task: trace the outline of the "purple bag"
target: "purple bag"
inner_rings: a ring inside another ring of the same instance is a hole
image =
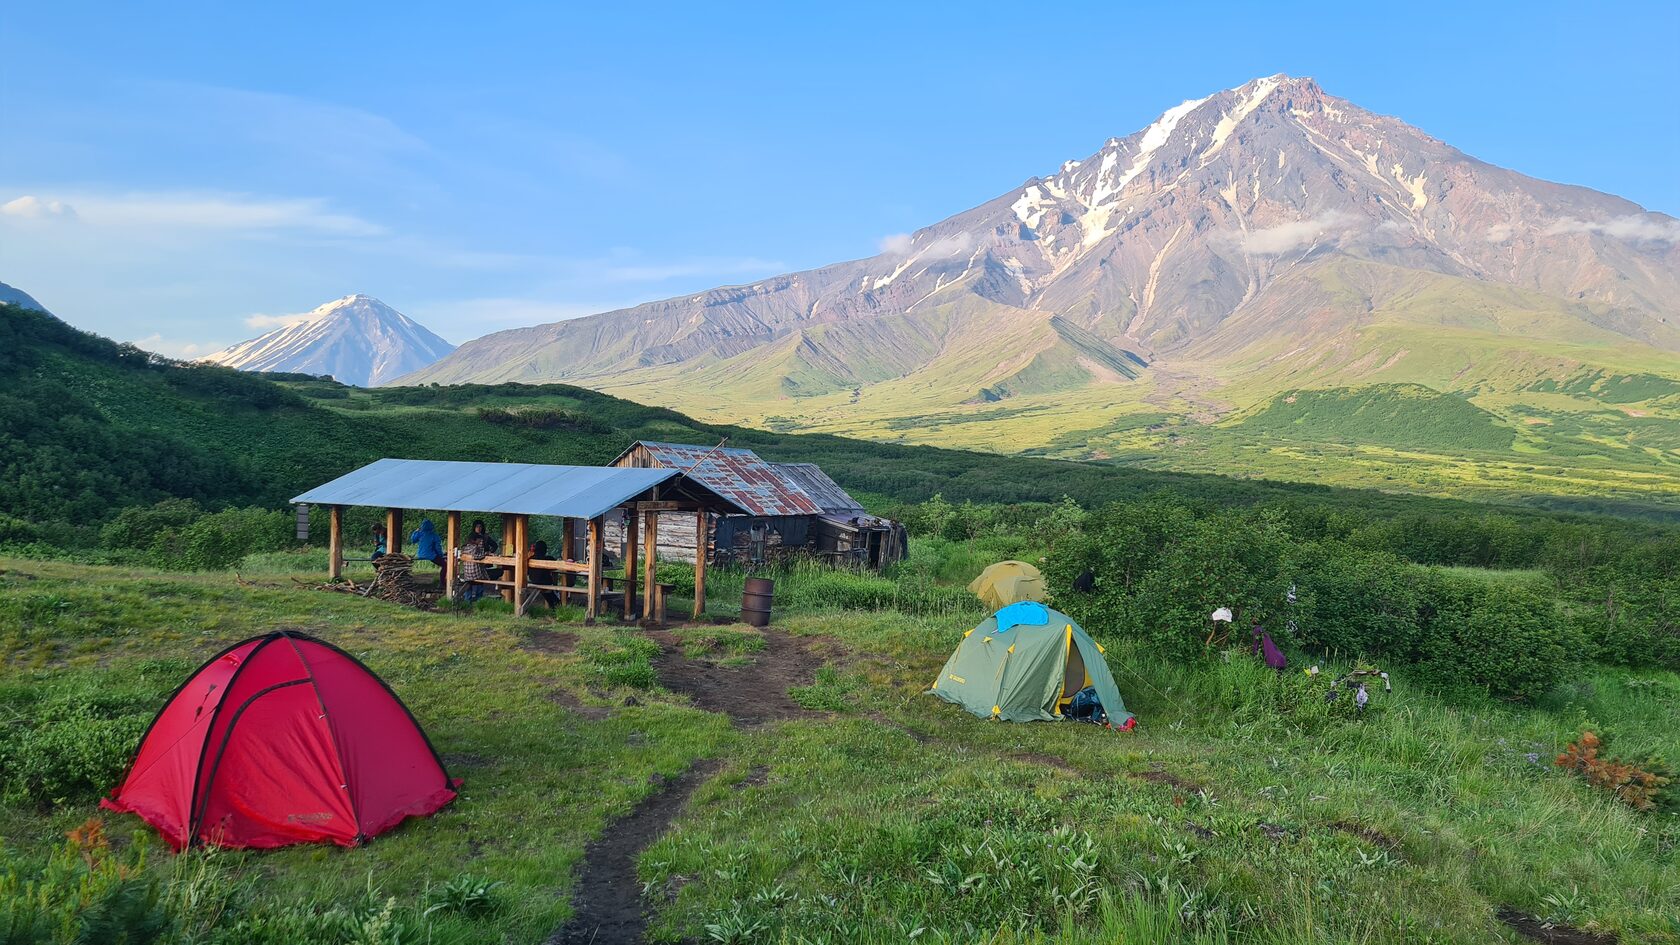
[[[1252,630],[1253,643],[1251,647],[1251,654],[1263,654],[1263,659],[1267,666],[1280,672],[1285,669],[1287,662],[1284,655],[1261,625],[1255,625]]]

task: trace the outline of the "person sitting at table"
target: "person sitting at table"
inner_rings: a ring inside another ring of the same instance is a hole
[[[370,560],[376,562],[387,553],[388,541],[387,527],[383,524],[374,524],[371,528],[371,532],[374,542]]]
[[[497,539],[490,535],[483,520],[475,520],[472,524],[469,539],[477,538],[481,543],[483,548],[482,555],[497,555],[500,550],[500,544]],[[501,574],[501,568],[497,565],[485,565],[486,573],[489,578],[499,578]]]
[[[423,518],[418,529],[410,535],[410,541],[416,545],[415,559],[433,563],[441,570],[444,565],[444,554],[440,538],[430,518]]]
[[[533,543],[531,550],[530,560],[551,561],[556,560],[548,549],[546,542],[540,540]],[[539,594],[541,598],[550,608],[557,608],[561,602],[561,597],[559,593],[551,591],[544,591]],[[551,572],[553,580],[558,583],[561,575],[559,571]]]
[[[485,585],[477,582],[489,579],[487,569],[480,560],[486,553],[482,536],[469,535],[465,544],[459,551],[460,563],[458,570],[458,577],[462,584],[461,601],[470,604],[485,595]]]

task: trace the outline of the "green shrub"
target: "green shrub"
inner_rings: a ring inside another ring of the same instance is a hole
[[[1560,615],[1554,602],[1527,589],[1462,578],[1434,570],[1422,578],[1422,637],[1419,662],[1427,663],[1443,684],[1460,683],[1486,689],[1497,697],[1519,701],[1533,701],[1558,683],[1585,643]]]
[[[169,499],[150,506],[124,509],[100,531],[101,546],[118,553],[117,558],[174,570],[217,570],[232,567],[248,554],[280,550],[293,542],[294,518],[283,511],[254,508],[236,508],[208,514],[191,500]]]
[[[1418,612],[1420,605],[1418,580],[1422,570],[1391,554],[1354,549],[1340,542],[1325,542],[1301,549],[1296,581],[1299,595],[1297,644],[1352,656],[1367,654],[1406,658],[1417,651],[1419,640]]]
[[[49,684],[27,678],[0,688],[0,799],[43,804],[90,799],[111,789],[120,781],[167,690],[184,670],[175,663],[146,664],[137,675],[112,678],[109,673],[83,674]]]

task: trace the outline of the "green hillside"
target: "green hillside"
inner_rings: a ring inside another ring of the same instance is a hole
[[[1323,487],[868,442],[821,434],[788,434],[701,423],[680,414],[561,384],[357,389],[305,376],[257,376],[209,366],[180,364],[76,330],[41,314],[6,306],[0,326],[0,478],[0,543],[38,539],[65,546],[92,544],[94,532],[118,510],[171,498],[191,499],[209,508],[243,505],[277,508],[304,489],[385,455],[418,458],[596,464],[609,461],[636,438],[715,442],[724,438],[774,459],[816,461],[848,488],[881,501],[921,501],[939,493],[956,500],[1011,503],[1072,498],[1090,505],[1162,491],[1220,505],[1288,501],[1448,515],[1476,506]]]
[[[1374,444],[1404,449],[1438,449],[1484,451],[1509,450],[1516,433],[1494,415],[1457,396],[1445,394],[1420,385],[1377,385],[1368,387],[1288,391],[1240,422],[1244,432],[1314,441]]]

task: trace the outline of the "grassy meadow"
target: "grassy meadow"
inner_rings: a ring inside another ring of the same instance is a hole
[[[1045,943],[1252,942],[1462,943],[1521,940],[1495,917],[1500,909],[1652,943],[1680,941],[1680,827],[1672,815],[1639,814],[1550,763],[1584,727],[1616,733],[1618,752],[1680,757],[1680,674],[1591,667],[1528,707],[1493,700],[1404,667],[1361,716],[1295,669],[1279,677],[1237,650],[1201,664],[1171,661],[1093,624],[1140,729],[1126,735],[1080,724],[988,724],[921,692],[981,609],[959,586],[1000,553],[1031,553],[1015,539],[917,539],[910,561],[886,579],[800,566],[777,574],[777,624],[762,634],[735,623],[740,574],[717,574],[709,609],[720,623],[675,637],[687,657],[751,672],[772,635],[788,635],[822,662],[786,693],[805,711],[758,726],[741,726],[657,682],[654,639],[608,623],[584,627],[575,610],[516,619],[498,602],[464,614],[426,613],[295,584],[320,577],[318,552],[253,556],[232,573],[187,574],[21,559],[0,561],[0,718],[66,739],[47,796],[0,801],[0,897],[15,913],[33,885],[98,863],[158,883],[178,942],[538,943],[563,924],[585,845],[698,760],[716,765],[668,830],[639,857],[656,941]],[[136,818],[99,812],[95,797],[119,776],[134,737],[182,676],[229,641],[281,627],[306,629],[354,652],[401,693],[464,788],[455,804],[355,849],[308,848],[171,857]],[[65,843],[90,817],[102,819],[110,852]],[[1537,582],[1535,572],[1455,570],[1505,585]]]

